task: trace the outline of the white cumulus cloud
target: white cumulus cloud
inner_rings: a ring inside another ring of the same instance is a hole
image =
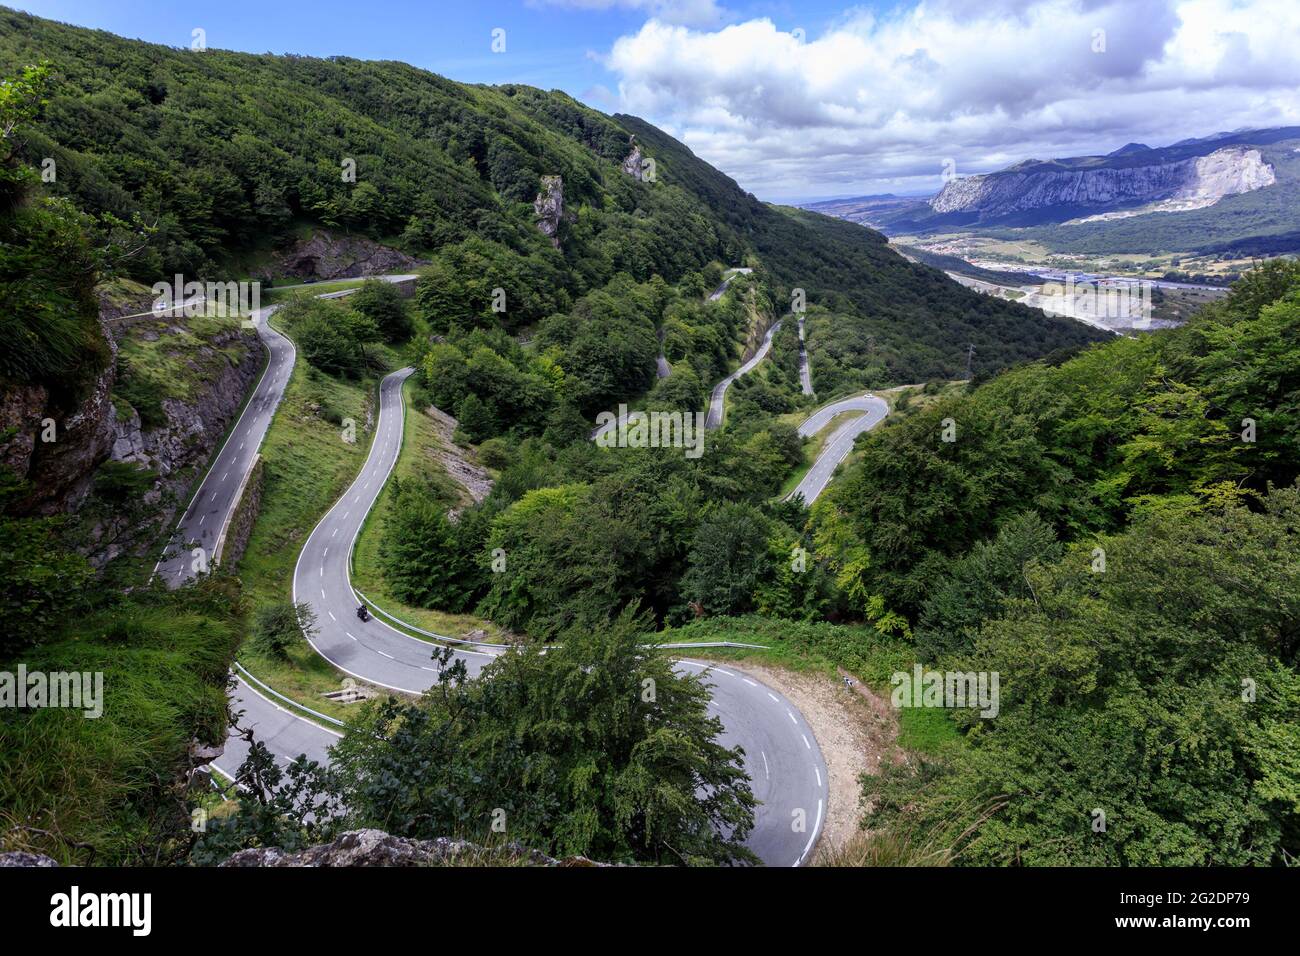
[[[617,39],[603,60],[618,79],[619,108],[661,124],[762,198],[787,199],[866,192],[936,190],[945,161],[954,160],[960,173],[986,171],[1021,159],[1102,152],[1136,139],[1155,145],[1229,128],[1300,124],[1296,80],[1300,75],[1300,3],[1290,0],[926,0],[882,14],[851,8],[816,37],[765,18],[707,28],[651,18],[637,33]]]

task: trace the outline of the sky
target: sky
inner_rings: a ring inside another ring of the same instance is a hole
[[[190,46],[195,29],[203,30],[207,46],[246,51],[401,60],[464,82],[514,82],[561,90],[603,112],[631,112],[665,129],[763,200],[789,202],[883,193],[913,195],[937,192],[947,170],[961,175],[991,171],[1025,159],[1105,153],[1132,141],[1155,146],[1223,130],[1300,124],[1300,3],[1295,0],[887,0],[871,3],[710,0],[366,0],[219,0],[0,0],[40,16],[174,46]]]

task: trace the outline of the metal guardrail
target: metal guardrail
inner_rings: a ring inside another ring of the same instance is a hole
[[[408,623],[386,611],[353,585],[352,589],[359,599],[363,601],[374,611],[395,624],[437,640],[476,647],[486,647],[502,649],[510,649],[520,645],[515,645],[466,640],[461,638],[455,638],[429,631]],[[722,641],[716,642],[682,643],[663,643],[646,645],[662,649],[727,648],[770,649],[770,645],[763,645],[739,642]]]
[[[723,641],[719,642],[681,643],[663,643],[650,646],[662,649],[722,648],[770,649],[770,645],[762,645],[740,642]]]
[[[233,665],[241,674],[243,678],[254,684],[263,691],[295,708],[313,716],[318,719],[339,727],[347,727],[343,721],[316,711],[276,691],[254,676],[236,660]]]

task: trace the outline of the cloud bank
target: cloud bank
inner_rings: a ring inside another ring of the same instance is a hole
[[[883,191],[908,192],[938,189],[945,161],[953,160],[959,173],[986,171],[1023,159],[1103,152],[1136,139],[1154,146],[1223,129],[1300,124],[1300,5],[1291,0],[1048,0],[1016,3],[1008,0],[929,0],[885,14],[850,9],[816,37],[794,27],[780,29],[766,18],[710,28],[651,19],[635,34],[619,38],[603,60],[618,79],[619,108],[667,127],[698,153],[763,198],[780,200]]]

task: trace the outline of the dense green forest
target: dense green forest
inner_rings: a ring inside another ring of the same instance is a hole
[[[1275,262],[1243,278],[1228,296],[1179,329],[1109,343],[1056,366],[1039,363],[1008,372],[960,396],[939,401],[862,439],[864,457],[815,509],[810,526],[819,553],[860,613],[916,648],[917,659],[945,670],[1001,673],[1002,713],[993,721],[970,718],[963,748],[867,779],[868,826],[899,829],[923,846],[944,845],[971,864],[1260,864],[1292,861],[1300,847],[1300,677],[1300,510],[1300,266]],[[1109,820],[1103,839],[1090,828],[1095,808]],[[946,423],[955,426],[955,441],[943,441]]]
[[[366,706],[332,769],[280,766],[255,745],[238,811],[197,840],[175,778],[191,764],[190,743],[221,738],[226,667],[245,634],[279,654],[295,608],[249,601],[261,583],[221,573],[178,590],[116,587],[90,567],[62,517],[18,515],[22,478],[0,481],[0,631],[4,661],[110,670],[123,705],[101,722],[46,710],[0,713],[0,827],[39,827],[37,844],[78,862],[213,862],[243,845],[298,845],[328,833],[285,797],[299,787],[348,804],[351,822],[415,837],[478,835],[506,789],[519,836],[545,851],[651,863],[743,862],[754,799],[696,681],[679,681],[644,639],[663,628],[763,638],[876,684],[910,662],[1002,675],[1001,716],[991,721],[958,711],[943,746],[865,779],[868,827],[961,863],[1283,863],[1300,852],[1300,603],[1300,266],[1262,267],[1185,327],[1127,340],[976,293],[893,253],[879,235],[852,224],[761,203],[673,139],[632,116],[605,117],[554,91],[462,85],[401,64],[176,50],[0,12],[1,127],[0,232],[5,389],[47,386],[72,408],[112,356],[95,320],[97,280],[251,276],[274,248],[316,228],[369,236],[426,260],[413,301],[370,283],[345,304],[291,299],[276,320],[297,343],[319,423],[339,420],[324,396],[409,360],[416,402],[450,411],[497,478],[485,500],[449,516],[446,480],[395,479],[379,557],[390,593],[414,607],[480,615],[520,636],[524,649],[496,660],[488,681],[461,681],[454,670],[420,702],[384,700]],[[800,290],[808,294],[808,347],[819,400],[863,388],[959,378],[973,343],[976,378],[872,431],[812,513],[780,495],[805,458],[796,324],[787,318],[764,365],[732,387],[726,421],[697,460],[674,448],[600,448],[587,438],[593,414],[625,399],[668,410],[702,409],[709,389]],[[557,247],[535,227],[540,176],[559,173],[566,186]],[[619,169],[631,136],[656,164],[656,181],[636,181]],[[709,302],[727,264],[754,268]],[[662,686],[654,706],[628,705],[647,678]],[[298,543],[309,529],[287,522],[279,541]],[[508,553],[510,574],[492,574],[492,554]],[[36,173],[46,156],[60,171],[52,183]],[[357,160],[357,183],[339,177],[345,158]],[[655,378],[660,349],[674,372]]]

